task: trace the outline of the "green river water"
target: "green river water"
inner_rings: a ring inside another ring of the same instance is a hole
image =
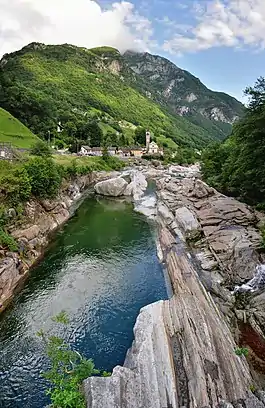
[[[167,297],[163,272],[157,258],[153,229],[143,216],[134,212],[131,203],[88,197],[65,226],[56,235],[41,262],[33,269],[27,282],[11,306],[0,318],[0,408],[43,408],[49,401],[45,395],[46,384],[39,374],[49,365],[40,340],[35,333],[42,328],[52,333],[64,335],[75,349],[87,356],[93,358],[97,367],[101,369],[112,370],[115,365],[123,364],[126,353],[133,340],[133,327],[140,308],[150,303]],[[63,310],[67,312],[71,321],[65,333],[58,332],[50,318]]]

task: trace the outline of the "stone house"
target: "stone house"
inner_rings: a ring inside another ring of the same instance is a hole
[[[117,153],[117,148],[115,147],[108,147],[108,152],[110,156],[115,156]]]
[[[90,155],[95,156],[102,156],[102,148],[100,147],[94,147],[90,150],[92,150],[92,154]]]
[[[85,145],[81,146],[81,148],[79,154],[83,156],[87,156],[92,155],[92,148],[88,146],[83,146]]]
[[[137,158],[141,158],[142,157],[144,153],[144,149],[140,147],[133,147],[129,150],[131,151],[131,155]]]
[[[158,146],[153,140],[149,145],[149,147],[147,153],[147,154],[152,155],[163,155],[163,149]]]

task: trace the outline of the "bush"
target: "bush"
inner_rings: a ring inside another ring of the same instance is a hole
[[[47,143],[44,142],[40,140],[41,141],[36,142],[36,144],[31,148],[30,153],[32,155],[43,157],[51,157],[52,155],[51,150],[47,144]]]
[[[87,378],[94,375],[108,376],[110,374],[105,372],[100,373],[100,371],[95,369],[94,363],[91,359],[87,359],[81,355],[76,351],[71,350],[70,346],[60,337],[52,336],[47,336],[42,329],[37,335],[41,337],[46,347],[46,351],[51,363],[51,369],[44,373],[43,377],[50,382],[51,386],[46,392],[50,397],[54,408],[85,408],[86,405],[84,396],[81,390],[82,382]],[[68,325],[69,320],[65,312],[62,312],[52,320],[59,324]]]
[[[32,194],[40,198],[54,198],[58,193],[61,185],[62,179],[62,170],[60,166],[54,163],[53,159],[40,157],[36,157],[30,159],[25,165],[30,181]]]
[[[31,194],[31,184],[30,179],[27,172],[25,168],[21,167],[16,167],[13,169],[11,168],[9,172],[3,175],[0,180],[0,185],[1,183],[0,190],[4,201],[5,201],[10,205],[15,206],[22,202],[24,202],[28,200]]]
[[[243,356],[247,357],[249,353],[249,352],[248,348],[236,348],[235,350],[235,354],[238,356]]]
[[[102,161],[105,161],[105,162],[109,168],[110,169],[117,171],[121,170],[124,166],[125,168],[125,163],[118,158],[113,156],[109,156],[104,158],[106,159],[102,158]]]
[[[142,158],[149,161],[156,160],[164,161],[164,156],[162,155],[156,154],[158,155],[148,155],[146,154],[142,156]]]
[[[4,248],[2,249],[7,249],[11,251],[16,251],[18,250],[18,246],[17,243],[13,237],[7,233],[1,228],[0,229],[0,247]]]

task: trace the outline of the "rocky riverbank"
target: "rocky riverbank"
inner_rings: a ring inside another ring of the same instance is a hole
[[[263,373],[256,374],[252,369],[258,367],[253,362],[263,364],[265,346],[264,339],[264,296],[262,279],[255,292],[247,294],[247,301],[238,291],[235,295],[235,288],[251,280],[255,274],[257,266],[262,266],[264,256],[260,248],[261,238],[258,228],[264,217],[246,205],[219,193],[200,180],[198,168],[186,169],[176,166],[165,169],[140,169],[145,176],[156,180],[157,196],[152,213],[159,226],[159,242],[161,259],[169,273],[173,289],[173,297],[168,301],[162,301],[142,309],[135,325],[135,340],[123,367],[116,367],[111,378],[89,378],[84,385],[88,407],[121,408],[207,407],[264,407],[265,393],[256,390],[264,385]],[[236,345],[235,338],[240,345],[248,347],[249,351],[248,361],[235,353]]]
[[[18,226],[17,222],[10,226],[10,234],[18,241],[19,252],[1,251],[0,258],[0,313],[4,310],[12,300],[21,285],[27,277],[30,268],[42,255],[44,250],[48,244],[52,233],[66,222],[72,214],[76,206],[82,197],[83,193],[94,183],[106,178],[115,176],[118,173],[111,173],[99,172],[86,175],[65,183],[62,187],[59,195],[56,199],[50,200],[39,200],[33,199],[27,203],[26,202],[23,218]]]

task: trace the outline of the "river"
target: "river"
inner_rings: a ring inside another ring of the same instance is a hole
[[[31,272],[24,288],[17,296],[10,308],[0,316],[0,408],[43,408],[49,401],[45,395],[45,389],[47,385],[40,375],[41,371],[48,367],[48,363],[41,340],[35,335],[41,328],[51,333],[65,336],[74,348],[89,358],[93,358],[97,368],[111,370],[118,364],[123,364],[127,350],[132,344],[134,323],[141,307],[153,302],[167,297],[165,282],[162,269],[157,259],[154,234],[152,228],[143,216],[134,212],[132,204],[100,198],[88,197],[65,226],[56,234],[43,259]],[[50,318],[62,311],[66,311],[71,321],[63,334]]]

